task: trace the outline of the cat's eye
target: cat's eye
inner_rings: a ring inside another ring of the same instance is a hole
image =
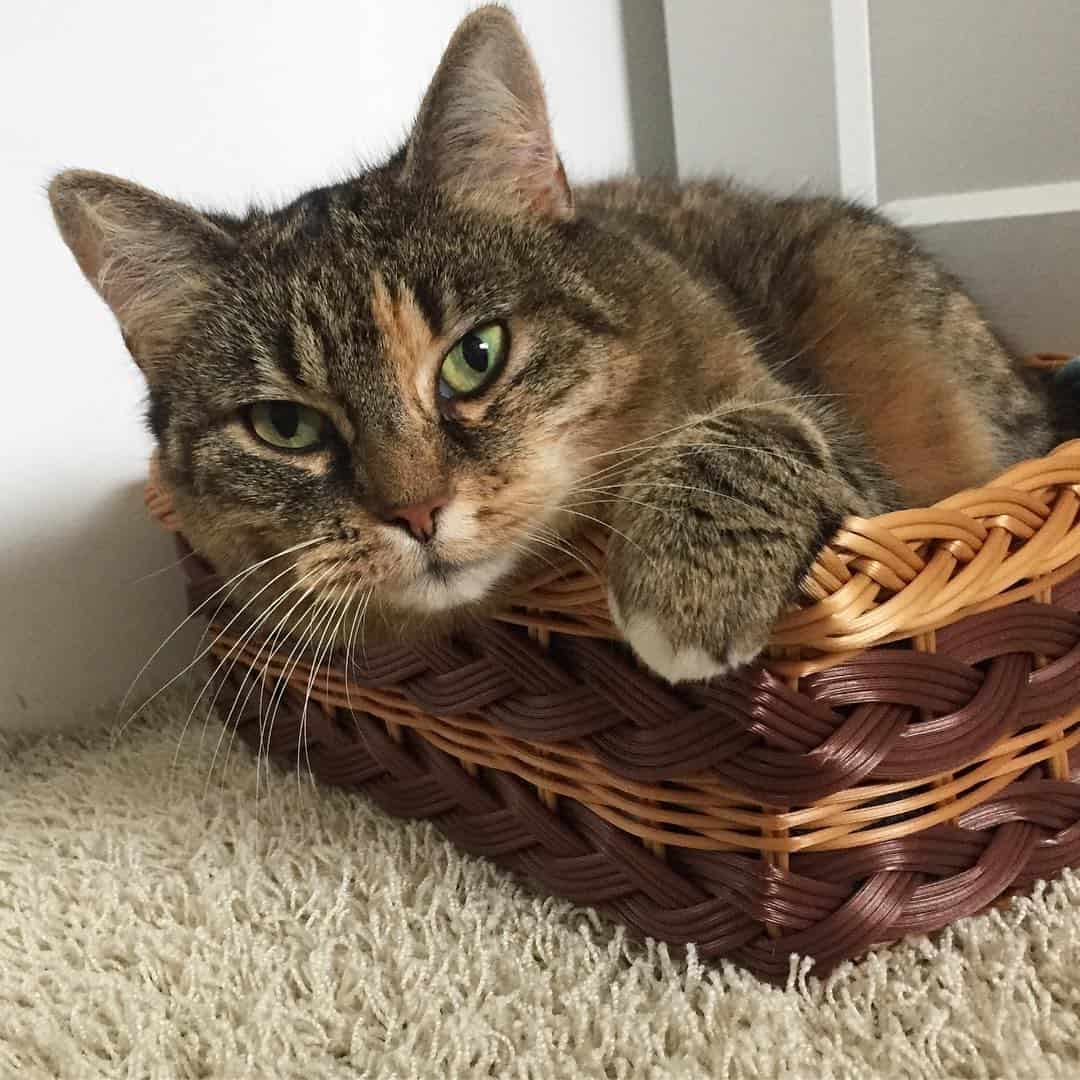
[[[453,398],[471,395],[483,389],[497,374],[504,361],[508,349],[509,335],[502,323],[490,323],[475,328],[464,335],[445,356],[440,370],[439,393],[442,398]]]
[[[306,451],[315,449],[322,445],[327,427],[327,420],[321,413],[305,405],[285,400],[268,400],[254,403],[249,410],[249,418],[252,430],[264,442],[276,448],[291,451]]]

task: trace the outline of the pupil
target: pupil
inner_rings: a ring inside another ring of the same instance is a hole
[[[462,355],[469,367],[479,373],[485,373],[488,367],[489,358],[488,354],[489,350],[487,342],[477,334],[471,333],[465,336],[462,345]]]
[[[290,439],[295,436],[299,423],[299,410],[294,404],[287,402],[273,402],[270,407],[270,418],[275,429],[284,439]]]

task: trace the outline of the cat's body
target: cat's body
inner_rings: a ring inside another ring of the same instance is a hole
[[[451,43],[406,146],[383,166],[273,212],[236,219],[199,213],[123,182],[89,173],[62,173],[50,190],[59,225],[81,266],[116,312],[148,381],[164,476],[194,544],[229,574],[269,560],[240,579],[237,591],[264,628],[330,640],[357,631],[411,633],[496,603],[523,564],[569,545],[581,524],[600,520],[610,529],[609,577],[613,615],[640,657],[670,680],[709,677],[754,658],[816,553],[845,517],[934,500],[1047,448],[1053,440],[1046,387],[1022,374],[960,289],[899,231],[872,212],[824,199],[774,200],[722,183],[611,182],[570,191],[551,141],[538,76],[510,15],[488,7],[469,16]]]
[[[781,384],[822,397],[819,419],[836,439],[842,427],[856,438],[839,466],[877,512],[896,504],[923,505],[991,477],[1017,459],[1045,449],[1051,442],[1045,395],[1035,376],[1026,375],[991,332],[962,288],[917,247],[912,237],[873,211],[837,199],[808,197],[775,198],[723,180],[672,185],[657,182],[619,181],[584,188],[576,206],[603,227],[668,253],[678,266],[707,287],[753,341],[756,358]]]

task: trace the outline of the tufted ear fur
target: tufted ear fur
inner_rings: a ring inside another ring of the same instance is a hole
[[[561,161],[554,146],[540,76],[528,46],[513,15],[501,6],[487,6],[470,13],[456,30],[422,102],[415,125],[406,148],[404,176],[418,176],[465,194],[490,199],[507,210],[526,209],[554,218],[566,218],[572,213],[572,196]]]
[[[216,225],[195,210],[132,183],[96,172],[73,170],[58,174],[49,185],[49,198],[58,228],[84,274],[116,315],[131,353],[148,376],[168,359],[198,297],[211,288],[216,265],[234,245],[232,239]]]

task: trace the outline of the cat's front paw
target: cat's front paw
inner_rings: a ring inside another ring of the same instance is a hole
[[[826,538],[836,530],[833,519],[825,514],[820,521],[792,522],[790,529],[763,536],[756,532],[734,533],[693,516],[691,528],[676,530],[639,529],[611,540],[607,568],[609,610],[613,621],[638,658],[654,673],[671,683],[702,681],[725,675],[756,661],[768,643],[774,626],[798,595],[799,584]],[[635,522],[622,523],[633,531]]]
[[[769,620],[743,625],[733,632],[728,619],[698,619],[696,624],[681,620],[672,612],[663,613],[631,604],[624,608],[610,589],[607,601],[613,621],[637,657],[655,674],[673,684],[707,680],[727,674],[750,663],[758,657],[767,643],[771,624]]]
[[[755,409],[740,420],[711,416],[678,431],[629,470],[618,502],[606,559],[609,605],[613,620],[639,659],[656,674],[673,683],[704,680],[727,674],[755,660],[766,646],[774,625],[798,594],[800,583],[823,545],[827,543],[853,504],[845,482],[832,468],[825,440],[808,421],[788,411]]]

